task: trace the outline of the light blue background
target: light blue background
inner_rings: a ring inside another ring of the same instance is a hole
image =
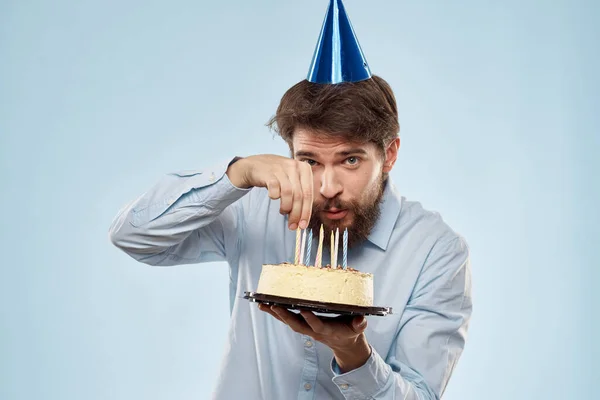
[[[328,1],[255,0],[251,1],[3,1],[0,5],[0,247],[0,400],[208,399],[216,379],[228,327],[227,270],[225,263],[155,269],[135,262],[110,245],[106,230],[119,208],[149,187],[166,171],[205,167],[226,157],[266,152],[286,153],[286,147],[264,127],[285,89],[306,76]],[[450,400],[597,399],[598,353],[598,259],[592,255],[599,244],[599,86],[598,3],[591,1],[348,1],[344,2],[373,71],[390,81],[398,98],[402,131],[400,159],[392,174],[402,194],[442,213],[446,220],[467,238],[471,247],[475,308],[467,347],[444,398]]]

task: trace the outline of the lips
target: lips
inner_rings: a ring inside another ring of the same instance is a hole
[[[331,220],[337,220],[342,219],[346,216],[348,212],[347,210],[334,209],[330,209],[326,211],[324,211],[324,212],[327,218]]]

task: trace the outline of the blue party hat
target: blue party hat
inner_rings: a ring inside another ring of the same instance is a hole
[[[335,84],[343,82],[355,82],[368,79],[372,76],[367,62],[341,0],[330,0],[330,2],[310,68],[307,80],[314,83],[329,84]]]

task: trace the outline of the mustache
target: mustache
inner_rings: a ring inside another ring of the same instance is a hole
[[[344,210],[353,208],[352,204],[344,202],[338,199],[331,199],[333,200],[328,200],[322,203],[313,205],[313,212],[326,212],[332,209],[338,209],[336,210],[344,209]]]

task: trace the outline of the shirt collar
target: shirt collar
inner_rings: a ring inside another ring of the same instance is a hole
[[[381,204],[381,212],[379,217],[368,238],[369,241],[385,251],[386,250],[401,209],[401,199],[390,177],[389,176],[385,184],[384,192]]]

